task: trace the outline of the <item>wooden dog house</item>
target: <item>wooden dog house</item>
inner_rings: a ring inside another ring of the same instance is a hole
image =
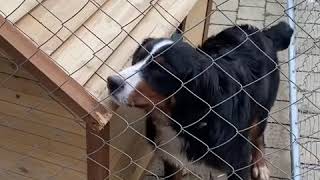
[[[200,22],[206,14],[207,6],[207,1],[187,0],[72,0],[68,1],[60,0],[0,0],[0,43],[1,67],[0,79],[1,85],[0,92],[0,138],[0,168],[0,179],[81,179],[100,180],[108,178],[109,170],[116,173],[109,178],[122,179],[139,179],[152,157],[152,151],[145,146],[145,140],[138,134],[128,127],[128,123],[132,122],[143,116],[141,112],[124,109],[115,110],[108,105],[108,95],[105,78],[110,75],[130,64],[129,60],[131,55],[140,42],[147,37],[169,37],[190,12],[198,14],[187,19],[185,25],[187,29],[197,24],[193,31],[184,34],[196,44],[202,43],[205,22]],[[134,129],[143,132],[143,123],[134,123]]]

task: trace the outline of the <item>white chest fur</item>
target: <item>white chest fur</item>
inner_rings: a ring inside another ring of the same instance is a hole
[[[156,124],[156,134],[155,143],[158,145],[159,149],[157,149],[156,153],[159,157],[177,167],[180,169],[181,168],[188,173],[195,175],[204,180],[219,180],[226,179],[226,175],[222,172],[218,170],[212,168],[199,161],[195,162],[189,161],[185,154],[185,150],[186,142],[182,138],[178,137],[176,131],[172,129],[172,127],[167,125],[161,124]]]

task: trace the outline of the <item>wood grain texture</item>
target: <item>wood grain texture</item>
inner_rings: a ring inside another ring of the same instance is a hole
[[[130,34],[130,37],[125,38],[122,43],[118,48],[107,60],[107,64],[100,67],[96,73],[88,82],[85,86],[86,89],[98,99],[101,100],[105,99],[108,93],[106,90],[106,83],[105,79],[110,75],[116,73],[115,71],[121,70],[124,65],[129,61],[130,61],[130,57],[141,42],[147,37],[169,37],[175,30],[183,20],[192,8],[197,1],[198,0],[183,1],[185,0],[160,0],[145,16],[140,22],[132,31]]]
[[[2,5],[0,8],[2,16],[3,15],[9,20],[14,23],[24,16],[31,10],[42,2],[44,0],[23,0],[25,1],[17,0],[9,0],[11,1],[4,0],[0,0],[0,4]]]
[[[208,4],[208,0],[199,0],[194,6],[188,15],[185,22],[184,27],[184,31],[188,31],[183,36],[188,39],[188,43],[190,40],[192,45],[197,46],[201,45],[205,38],[205,27],[206,23],[209,19],[210,18],[206,19],[207,13]]]
[[[109,123],[98,133],[91,130],[93,129],[88,128],[86,129],[87,145],[87,156],[88,154],[87,163],[87,176],[88,180],[104,180],[109,174],[110,163],[109,162],[109,146],[105,144],[104,140],[108,140],[109,138],[109,134],[110,128]]]
[[[78,82],[82,85],[88,80],[101,65],[113,52],[121,43],[130,31],[137,25],[144,15],[142,12],[148,11],[150,4],[150,0],[131,0],[130,3],[126,0],[110,0],[101,7],[101,10],[98,11],[77,30],[74,35],[63,44],[58,50],[53,53],[51,57],[69,73]]]
[[[84,0],[70,0],[67,2],[64,0],[47,0],[42,3],[32,10],[32,11],[17,22],[16,21],[16,26],[30,38],[34,43],[38,47],[48,54],[50,55],[53,52],[75,31],[95,12],[99,9],[98,8],[107,0],[90,1]]]
[[[102,128],[107,122],[110,115],[102,105],[101,105],[83,89],[80,85],[61,70],[57,65],[53,63],[50,57],[36,47],[25,37],[17,30],[13,26],[13,25],[1,17],[0,20],[3,24],[1,27],[0,32],[1,49],[5,50],[9,54],[13,57],[17,64],[23,64],[23,67],[37,77],[42,84],[50,91],[54,92],[53,94],[59,98],[63,103],[86,121],[90,127],[92,127],[98,130]]]

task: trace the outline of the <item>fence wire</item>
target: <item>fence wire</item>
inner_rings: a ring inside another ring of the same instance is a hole
[[[24,67],[28,60],[19,64],[4,52],[1,52],[1,61],[5,68],[1,68],[1,87],[3,94],[0,100],[5,107],[0,117],[1,122],[0,127],[24,135],[17,138],[28,138],[23,144],[23,148],[6,141],[0,144],[0,158],[14,154],[14,162],[4,161],[0,163],[0,176],[12,179],[32,178],[37,179],[70,179],[70,174],[77,174],[78,179],[86,179],[86,172],[76,164],[82,164],[88,160],[93,161],[110,173],[105,179],[128,179],[132,173],[133,169],[139,169],[145,171],[145,179],[165,179],[161,162],[154,161],[148,168],[142,161],[149,158],[156,150],[167,154],[181,164],[181,170],[187,172],[185,179],[205,179],[189,169],[190,165],[198,162],[207,154],[215,154],[213,150],[230,142],[237,135],[247,140],[253,147],[258,148],[240,133],[255,126],[244,129],[238,129],[226,119],[213,110],[214,108],[242,92],[246,94],[256,104],[268,112],[268,128],[265,136],[267,149],[265,155],[273,179],[295,179],[290,168],[290,136],[293,136],[290,130],[289,111],[294,104],[298,106],[298,121],[300,135],[297,139],[300,151],[299,177],[304,180],[316,180],[320,178],[320,66],[319,32],[320,28],[320,5],[318,1],[304,0],[299,0],[294,2],[295,19],[292,19],[296,27],[294,43],[296,48],[296,57],[289,60],[286,52],[281,52],[278,66],[264,76],[248,84],[242,85],[215,62],[232,52],[249,40],[272,62],[276,62],[260,49],[251,39],[252,34],[245,34],[247,39],[223,56],[214,59],[199,49],[198,50],[212,60],[211,64],[200,73],[187,82],[183,82],[171,72],[165,69],[168,73],[181,82],[181,87],[167,99],[173,96],[181,89],[186,90],[208,106],[209,111],[201,119],[195,119],[193,124],[199,122],[209,113],[214,113],[231,126],[237,132],[232,138],[216,147],[210,147],[186,129],[191,125],[183,126],[163,111],[154,103],[154,109],[161,111],[167,118],[180,125],[180,132],[162,145],[156,144],[146,137],[143,128],[147,114],[127,115],[128,109],[122,109],[118,111],[108,110],[112,112],[115,118],[111,119],[111,127],[118,126],[117,130],[111,132],[110,140],[99,137],[102,145],[92,152],[85,154],[85,146],[81,143],[73,143],[74,139],[80,138],[85,139],[85,124],[81,119],[88,115],[78,117],[68,110],[68,106],[58,111],[50,109],[43,99],[55,102],[53,94],[64,86],[67,81],[61,84],[58,88],[49,91],[34,77],[30,76],[25,72]],[[116,1],[96,0],[84,0],[78,1],[76,6],[68,11],[67,16],[61,16],[59,7],[55,9],[54,3],[68,6],[66,2],[50,0],[22,0],[0,8],[0,13],[35,44],[39,51],[43,51],[51,56],[52,60],[69,75],[70,79],[77,79],[85,87],[91,84],[89,79],[93,77],[100,80],[106,86],[107,75],[116,74],[131,62],[126,62],[121,68],[117,68],[114,62],[110,62],[110,57],[116,56],[122,45],[122,41],[129,39],[132,44],[145,48],[141,44],[142,40],[149,35],[138,36],[131,33],[151,11],[156,14],[173,29],[179,33],[172,48],[178,40],[182,39],[197,48],[185,35],[193,30],[202,23],[208,21],[209,35],[213,35],[225,27],[238,26],[243,23],[257,24],[266,29],[281,20],[288,20],[288,9],[284,0],[255,0],[251,1],[239,0],[218,0],[211,2],[213,7],[202,20],[196,23],[188,29],[180,29],[182,21],[168,8],[170,3],[185,3],[184,1],[160,0],[120,0]],[[217,66],[240,87],[239,91],[215,106],[209,104],[186,87],[187,83],[197,78],[213,65]],[[249,86],[278,69],[281,73],[281,80],[279,94],[274,108],[270,111],[257,102],[244,88]],[[206,147],[207,151],[203,156],[186,164],[162,148],[166,144],[171,143],[181,133],[188,134]],[[113,169],[108,169],[89,156],[100,151],[106,145],[122,163]],[[132,155],[121,141],[129,136],[135,136],[138,145],[148,141],[154,144],[154,149]],[[289,84],[288,65],[289,61],[296,61],[298,101],[289,103]],[[5,94],[5,90],[24,91],[22,80],[39,85],[39,92],[27,92],[39,98],[23,100],[17,92],[15,99]],[[62,54],[70,42],[76,42],[81,45],[76,47],[84,54],[65,54],[69,58],[80,58],[81,62],[67,69],[67,63],[58,58],[57,54]],[[265,11],[260,20],[256,21],[244,18],[240,11],[251,8],[254,10],[261,9]],[[68,128],[59,127],[53,122],[55,118],[63,119],[68,125],[82,129],[83,134],[74,132],[70,133]],[[48,169],[34,166],[47,173],[42,173],[24,167],[31,162],[36,162],[43,165],[47,163],[53,164]],[[116,11],[122,11],[111,7],[129,7],[132,11],[132,16],[114,17]],[[96,26],[90,21],[95,16],[100,17],[100,21],[110,22],[108,27]],[[42,33],[34,32],[23,20],[35,22]],[[99,103],[103,104],[110,100],[110,96],[105,92],[97,98]],[[94,69],[87,79],[81,80],[81,73],[90,68]],[[23,118],[32,120],[32,126],[23,125],[19,123]],[[236,169],[222,159],[232,171],[232,175],[237,175],[240,169]],[[66,149],[59,151],[53,147],[58,144],[63,144]],[[16,115],[13,109],[19,107],[24,117]],[[34,121],[37,117],[48,118],[46,122]],[[57,113],[62,110],[69,112],[68,116]],[[35,4],[31,10],[24,9],[31,3]],[[53,158],[44,159],[44,152]],[[217,174],[216,178],[226,178],[222,174]],[[28,11],[24,16],[17,16],[24,11]],[[223,18],[221,22],[214,18],[219,17]],[[53,132],[44,132],[43,127]],[[22,140],[12,138],[16,143]],[[30,140],[30,136],[38,138]],[[74,5],[76,1],[69,1]],[[64,152],[71,151],[70,155]],[[5,133],[10,131],[0,130]]]

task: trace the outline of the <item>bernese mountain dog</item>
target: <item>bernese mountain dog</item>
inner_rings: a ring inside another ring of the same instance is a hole
[[[207,39],[199,48],[195,48],[183,41],[174,41],[164,38],[147,38],[136,50],[132,57],[132,66],[122,70],[119,74],[108,77],[108,89],[112,98],[116,103],[132,107],[143,108],[147,113],[147,128],[146,136],[156,149],[156,153],[163,159],[165,166],[165,179],[179,179],[179,170],[183,169],[191,172],[198,177],[205,180],[211,180],[219,178],[221,172],[229,180],[247,180],[251,178],[261,180],[268,180],[270,175],[264,156],[264,138],[263,133],[266,127],[268,114],[275,101],[279,84],[279,75],[277,52],[286,49],[289,45],[293,31],[286,22],[281,22],[267,29],[261,30],[250,25],[244,25],[227,28],[218,34]]]

